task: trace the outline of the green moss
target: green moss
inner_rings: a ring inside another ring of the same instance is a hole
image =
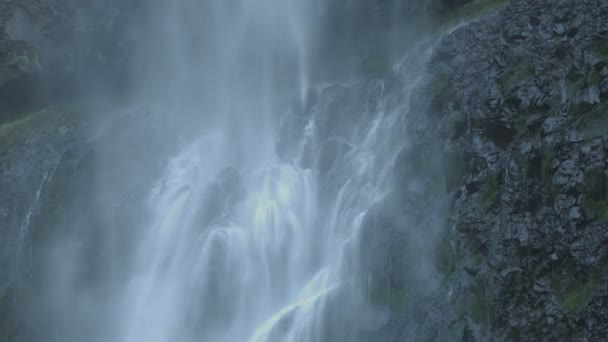
[[[597,37],[593,42],[591,47],[591,51],[597,55],[599,57],[608,58],[608,37]]]
[[[519,112],[514,118],[514,126],[517,132],[521,134],[527,131],[528,123],[528,113],[526,112]]]
[[[586,82],[586,77],[582,77],[575,81],[576,82],[572,83],[571,90],[571,95],[574,96],[584,89]]]
[[[451,240],[448,235],[442,239],[438,246],[436,257],[436,267],[437,271],[445,277],[449,276],[455,272],[457,264],[457,257],[455,249]]]
[[[575,124],[575,126],[583,139],[590,139],[602,136],[608,135],[608,103],[602,103],[601,105],[590,111],[585,113],[579,118]]]
[[[576,79],[572,84],[570,90],[571,96],[575,96],[584,89],[589,86],[594,85],[598,85],[601,81],[599,74],[593,69],[588,72],[582,75],[578,74],[575,75]]]
[[[514,60],[509,63],[510,66],[500,75],[498,81],[500,86],[503,91],[507,92],[512,90],[518,83],[534,75],[534,69],[532,64],[528,60],[521,58],[519,58]]]
[[[608,178],[601,169],[593,169],[585,172],[585,177],[586,193],[582,202],[582,207],[587,217],[593,220],[596,219],[603,220],[608,219]]]
[[[567,314],[577,314],[584,310],[601,289],[600,283],[593,277],[589,276],[589,269],[584,272],[578,268],[573,259],[568,259],[561,265],[559,274],[555,274],[551,282],[551,286],[555,295],[560,305]]]
[[[571,314],[580,313],[591,301],[597,293],[599,288],[598,284],[593,280],[589,280],[584,282],[579,283],[560,294],[560,304],[565,311]]]
[[[497,201],[498,195],[499,173],[495,172],[489,172],[482,186],[482,188],[479,194],[479,206],[483,211],[487,211],[491,209]]]
[[[553,176],[553,170],[552,163],[555,157],[555,153],[551,147],[546,146],[541,149],[541,175],[542,179],[545,184],[551,184]]]
[[[94,157],[92,153],[87,154],[80,160],[69,151],[62,158],[57,166],[47,187],[48,194],[42,206],[40,207],[39,212],[33,220],[31,226],[31,239],[34,246],[33,250],[38,250],[43,249],[36,246],[43,246],[53,238],[53,234],[57,234],[58,230],[62,228],[62,224],[68,209],[73,207],[74,195],[83,183],[83,179],[91,179],[94,166]]]
[[[42,112],[37,111],[37,112],[28,113],[19,119],[11,122],[0,125],[0,153],[4,152],[5,150],[9,148],[20,139],[24,139],[28,136],[25,133],[32,124],[35,123],[41,113]]]
[[[366,286],[367,298],[372,306],[389,310],[393,312],[402,312],[407,309],[408,305],[412,302],[412,297],[413,293],[410,289],[406,287],[402,277],[408,276],[402,273],[386,274],[394,271],[390,271],[392,261],[387,261],[383,271],[379,270],[375,270],[372,272],[382,274],[368,275],[366,279],[362,279]]]
[[[593,69],[587,74],[586,81],[587,85],[599,85],[601,81],[601,78],[597,71],[594,69]]]
[[[23,55],[15,55],[14,58],[15,61],[20,64],[28,64],[31,62],[31,58],[27,55],[25,54],[21,54]]]
[[[431,85],[434,95],[437,96],[441,95],[448,87],[449,85],[449,78],[448,74],[442,71],[439,71],[434,74]]]
[[[371,302],[374,306],[381,307],[389,309],[393,312],[400,312],[404,311],[407,307],[408,303],[412,303],[411,293],[402,288],[398,288],[394,287],[387,283],[386,286],[374,288],[374,291],[370,295]]]
[[[490,273],[480,274],[474,279],[474,283],[467,287],[460,290],[459,293],[454,295],[453,300],[450,304],[457,316],[461,316],[467,317],[481,329],[486,332],[494,318],[493,316],[496,311],[496,302],[495,287],[493,281],[493,276],[491,272]]]
[[[586,171],[584,175],[584,179],[586,187],[586,191],[593,200],[600,201],[608,199],[608,177],[601,168],[594,168]]]
[[[520,170],[525,173],[527,169],[528,164],[526,159],[524,155],[518,150],[515,150],[512,155],[512,159],[518,168]]]
[[[517,193],[522,194],[527,194],[530,183],[528,176],[531,166],[527,159],[519,151],[513,152],[513,161],[517,167],[518,173],[516,179],[514,179],[517,185]]]
[[[398,177],[408,179],[413,176],[424,176],[428,178],[433,178],[436,182],[438,187],[442,186],[441,181],[442,163],[445,152],[440,144],[431,142],[423,142],[410,147],[406,147],[401,150],[395,162],[395,171]]]
[[[509,4],[511,0],[475,0],[473,1],[446,13],[439,18],[439,23],[437,33],[442,33],[463,22],[469,22],[477,20],[497,12]]]
[[[493,290],[488,281],[481,279],[471,292],[469,307],[469,314],[472,320],[486,329],[488,328],[492,319],[492,315],[494,311],[494,297]]]
[[[22,51],[11,51],[9,54],[9,65],[14,64],[18,65],[20,68],[32,71],[41,68],[40,61],[39,63],[38,57],[34,50],[24,50]]]
[[[443,175],[445,186],[445,191],[449,193],[455,190],[461,186],[463,177],[465,173],[466,168],[466,164],[463,157],[460,156],[455,150],[450,150],[445,152],[444,156]]]
[[[71,126],[81,123],[85,117],[82,111],[74,107],[56,107],[54,108],[48,108],[40,109],[18,115],[19,119],[9,122],[0,125],[0,154],[4,153],[16,144],[24,142],[30,139],[35,139],[41,135],[50,134],[56,134],[61,126]]]
[[[602,200],[604,201],[600,201],[594,202],[592,205],[595,218],[596,217],[599,219],[607,219],[608,217],[608,200]]]
[[[475,251],[471,250],[465,255],[461,255],[457,256],[457,264],[462,267],[469,268],[479,268],[482,264],[486,257],[486,253],[475,248]]]

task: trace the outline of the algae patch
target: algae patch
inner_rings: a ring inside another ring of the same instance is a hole
[[[481,190],[479,194],[479,203],[480,207],[483,211],[487,211],[491,209],[496,203],[498,199],[499,177],[499,172],[490,172],[487,176],[485,180]]]
[[[586,280],[588,281],[579,282],[565,289],[558,285],[557,290],[560,304],[565,311],[570,314],[576,314],[581,312],[592,301],[599,289],[599,286],[597,282],[593,280]]]
[[[464,23],[472,21],[478,20],[488,15],[490,15],[499,11],[508,5],[512,1],[508,0],[475,0],[454,10],[448,12],[440,18],[439,23],[440,23],[438,33],[444,32],[460,23]]]

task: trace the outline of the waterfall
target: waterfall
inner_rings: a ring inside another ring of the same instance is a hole
[[[376,312],[366,303],[366,295],[357,282],[357,273],[362,271],[356,262],[362,222],[367,211],[390,194],[392,166],[400,147],[395,141],[405,142],[403,114],[408,111],[409,93],[416,83],[416,74],[398,65],[397,69],[412,79],[403,87],[388,91],[383,81],[360,81],[316,87],[318,103],[309,110],[301,113],[306,119],[291,143],[297,147],[293,156],[277,156],[234,167],[226,159],[227,151],[235,147],[233,137],[218,129],[186,146],[169,162],[165,172],[151,191],[148,198],[149,220],[143,231],[121,310],[124,335],[118,339],[131,342],[142,341],[306,341],[327,340],[324,321],[327,306],[342,305],[340,315],[348,316],[350,309],[365,313],[348,319],[373,325],[386,319],[386,313]],[[314,133],[324,130],[315,123],[330,120],[338,113],[330,111],[340,92],[353,90],[365,96],[355,106],[361,105],[360,111],[351,113],[357,120],[336,123],[353,125],[341,135],[322,140]],[[318,156],[312,164],[305,166],[306,152]],[[331,329],[351,329],[352,321]],[[349,303],[335,303],[337,297],[349,299]],[[324,160],[323,153],[334,153],[326,157],[340,160]],[[256,135],[257,131],[243,131],[244,134]]]
[[[253,341],[361,341],[394,318],[391,305],[379,304],[377,297],[404,297],[393,290],[395,280],[409,290],[434,285],[422,246],[431,243],[411,232],[414,243],[397,245],[398,259],[392,257],[399,240],[383,233],[387,228],[410,234],[415,220],[399,211],[382,216],[389,206],[398,207],[394,165],[403,146],[410,146],[406,117],[412,93],[424,75],[424,65],[429,56],[429,44],[421,43],[386,70],[386,80],[362,76],[350,80],[320,84],[314,82],[315,49],[322,33],[322,1],[269,0],[202,1],[150,2],[133,31],[143,39],[135,43],[133,74],[140,80],[132,89],[134,102],[144,103],[162,115],[160,140],[145,141],[140,149],[110,141],[97,153],[95,182],[91,186],[98,196],[93,203],[115,207],[130,204],[129,214],[137,218],[119,227],[111,214],[96,213],[102,222],[90,229],[82,220],[68,219],[63,223],[77,231],[86,226],[94,234],[85,238],[67,237],[56,242],[49,255],[45,306],[53,332],[51,340],[136,342]],[[131,160],[116,161],[115,148],[136,151],[130,156],[151,158],[160,171],[147,183],[138,173],[128,174]],[[134,124],[118,114],[114,128],[125,122],[134,130],[143,120],[154,126],[158,115],[136,117]],[[386,282],[380,272],[398,273],[410,262],[414,275]],[[378,228],[374,222],[379,216],[391,222]],[[116,199],[115,193],[127,193],[129,198]],[[88,251],[88,245],[101,246],[97,252]],[[406,255],[418,254],[418,260],[406,259]],[[82,256],[91,252],[93,262]],[[88,273],[96,273],[89,285]],[[131,187],[145,189],[136,193]]]

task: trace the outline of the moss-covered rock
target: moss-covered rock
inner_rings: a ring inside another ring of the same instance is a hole
[[[26,115],[19,119],[12,122],[6,123],[0,126],[0,153],[4,152],[8,149],[14,144],[24,140],[27,136],[27,134],[23,134],[37,121],[39,112],[35,112]]]
[[[26,75],[33,74],[41,70],[41,65],[36,52],[32,47],[25,43],[21,42],[13,42],[9,44],[5,44],[4,48],[0,48],[0,88],[7,82],[8,82]]]
[[[431,86],[432,90],[436,97],[437,96],[441,96],[442,93],[448,88],[449,84],[449,76],[447,72],[443,71],[437,71],[433,76],[432,83],[431,81]]]
[[[592,220],[599,219],[608,219],[608,177],[602,169],[591,169],[586,171],[584,177],[586,189],[586,193],[583,198],[582,207],[587,217]]]
[[[608,59],[608,36],[600,36],[595,38],[593,42],[591,47],[591,51],[599,57],[606,59]]]
[[[541,157],[541,179],[545,185],[550,185],[554,174],[554,169],[553,162],[555,158],[555,152],[551,146],[543,146],[540,151]]]
[[[429,156],[424,151],[424,145],[418,145],[414,146],[407,146],[403,147],[397,156],[393,168],[394,177],[397,179],[399,184],[407,184],[410,177],[415,174],[421,172],[428,161]]]
[[[595,201],[585,197],[582,202],[582,207],[587,217],[592,220],[599,219],[608,219],[608,200]]]
[[[464,158],[456,151],[452,149],[449,149],[443,153],[443,173],[445,188],[446,193],[450,193],[458,188],[462,185],[466,169],[466,164]]]
[[[83,122],[87,117],[82,110],[76,106],[64,106],[62,107],[51,107],[39,109],[17,115],[18,119],[6,123],[0,124],[0,155],[6,152],[17,144],[24,143],[31,143],[37,141],[40,137],[58,135],[64,134],[68,128]]]
[[[441,135],[451,139],[457,139],[465,133],[468,127],[468,120],[467,116],[463,113],[459,111],[451,111],[440,120],[439,125],[439,131]]]
[[[494,291],[491,280],[482,277],[478,279],[475,285],[471,290],[468,312],[473,322],[482,326],[486,330],[493,320],[495,300]]]
[[[435,252],[435,266],[438,272],[445,277],[449,277],[451,275],[456,271],[457,265],[457,256],[455,247],[454,242],[448,231],[440,241],[437,246]]]
[[[503,91],[507,93],[514,89],[518,83],[534,76],[534,69],[532,64],[528,60],[521,58],[517,58],[509,63],[509,67],[500,75],[498,81],[500,86]]]
[[[583,90],[586,85],[586,78],[585,76],[581,76],[573,82],[570,88],[570,95],[572,96],[576,96],[579,92]]]
[[[509,4],[511,0],[474,0],[470,1],[462,1],[455,5],[447,7],[439,16],[438,32],[443,32],[461,22],[468,22],[477,20],[485,16],[495,13]]]
[[[435,51],[431,66],[443,65],[454,74],[449,93],[440,93],[442,106],[430,114],[442,120],[453,111],[465,112],[470,120],[467,129],[455,139],[446,134],[440,135],[443,142],[452,144],[468,160],[463,191],[455,193],[452,208],[457,219],[455,236],[451,239],[456,249],[456,271],[453,266],[450,238],[438,245],[437,269],[454,297],[449,306],[455,316],[465,316],[463,340],[475,341],[508,339],[525,340],[601,339],[605,335],[600,327],[606,313],[599,308],[605,296],[597,296],[596,285],[605,275],[605,242],[602,234],[608,209],[605,199],[606,129],[603,103],[606,99],[606,23],[607,5],[590,0],[546,2],[515,0],[507,8],[490,20],[484,20],[461,27],[444,37]],[[496,281],[487,283],[487,297],[483,284],[474,284],[479,279],[486,279],[492,271]],[[433,133],[435,128],[431,122],[420,135]],[[554,277],[562,282],[558,291],[552,291]],[[483,254],[483,261],[478,265],[470,255]],[[596,168],[595,175],[585,175],[590,167]],[[563,265],[570,258],[572,266]]]
[[[585,113],[575,122],[575,126],[582,138],[587,139],[592,139],[597,137],[606,136],[608,133],[608,103],[602,103],[594,109]]]
[[[365,290],[366,296],[370,304],[375,307],[387,308],[393,311],[403,311],[411,301],[411,297],[414,293],[415,284],[412,278],[408,276],[410,252],[408,246],[410,246],[406,231],[399,225],[397,215],[386,208],[379,205],[370,209],[363,220],[361,225],[360,248],[361,254],[359,258],[361,284]]]
[[[573,315],[580,313],[586,306],[590,304],[594,297],[599,293],[600,287],[597,281],[593,279],[588,279],[586,280],[559,280],[555,282],[554,286],[562,309],[568,314]]]
[[[570,89],[570,93],[571,97],[575,97],[588,87],[597,86],[601,83],[601,77],[595,69],[591,68],[586,72],[581,73],[575,72],[572,76],[572,83]]]
[[[454,296],[450,305],[456,317],[463,319],[468,322],[467,325],[473,325],[469,327],[486,334],[495,318],[496,312],[496,291],[492,272],[488,273],[480,273],[471,278],[470,274],[463,275],[464,278],[459,279],[463,285]],[[483,262],[483,258],[472,261],[478,266]]]
[[[499,188],[499,183],[500,173],[493,171],[489,171],[484,180],[479,193],[478,203],[482,211],[488,211],[498,202]]]
[[[608,199],[608,177],[605,172],[605,170],[599,169],[590,169],[586,171],[584,176],[586,187],[587,192],[593,200],[599,201]]]

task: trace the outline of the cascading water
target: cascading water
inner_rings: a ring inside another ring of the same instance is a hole
[[[231,139],[217,130],[186,147],[169,164],[165,174],[151,193],[149,200],[151,219],[143,238],[124,302],[125,341],[187,341],[199,339],[218,341],[306,341],[323,340],[323,314],[328,296],[355,285],[352,261],[358,238],[358,229],[367,210],[386,195],[392,185],[388,181],[399,146],[393,143],[401,135],[403,111],[407,111],[408,98],[389,112],[386,103],[394,94],[388,94],[380,80],[370,87],[362,84],[333,85],[316,89],[324,98],[306,116],[308,120],[302,131],[296,154],[291,159],[274,157],[267,161],[236,169],[226,165],[225,152],[231,148]],[[332,101],[332,90],[336,87],[361,87],[370,100],[360,113],[361,119],[339,143],[348,150],[340,164],[332,166],[333,185],[320,178],[318,161],[311,167],[305,167],[302,162],[306,153],[324,153],[314,150],[316,122],[332,116],[327,107]],[[348,293],[350,308],[367,311],[365,294],[359,290]],[[381,316],[367,317],[363,314],[355,319],[382,320]],[[407,94],[409,89],[399,89]]]
[[[366,248],[381,238],[364,229],[371,215],[393,195],[393,164],[402,146],[408,144],[405,116],[409,109],[409,96],[422,72],[427,53],[424,43],[407,56],[391,74],[400,81],[355,81],[311,87],[310,83],[321,5],[315,1],[254,0],[218,1],[175,1],[156,6],[146,15],[154,30],[144,24],[134,32],[146,31],[159,42],[142,40],[137,47],[136,61],[145,61],[132,68],[141,81],[134,90],[135,97],[173,114],[172,124],[179,133],[177,152],[164,163],[163,170],[147,191],[138,222],[130,226],[123,255],[109,247],[106,253],[109,271],[87,296],[73,295],[76,269],[82,268],[70,243],[59,243],[51,261],[60,272],[53,274],[51,314],[63,317],[51,324],[63,331],[53,336],[66,341],[168,342],[173,341],[352,341],[366,338],[360,333],[386,324],[391,319],[388,310],[371,305],[379,278],[369,268],[384,269]],[[423,254],[411,266],[416,276],[429,285],[433,276]],[[114,241],[122,232],[107,228],[101,240]],[[291,109],[279,104],[290,93],[297,94]],[[406,229],[409,221],[403,220],[398,229]],[[420,237],[418,245],[431,243]],[[158,23],[155,16],[167,17]],[[150,142],[151,148],[163,142]]]

